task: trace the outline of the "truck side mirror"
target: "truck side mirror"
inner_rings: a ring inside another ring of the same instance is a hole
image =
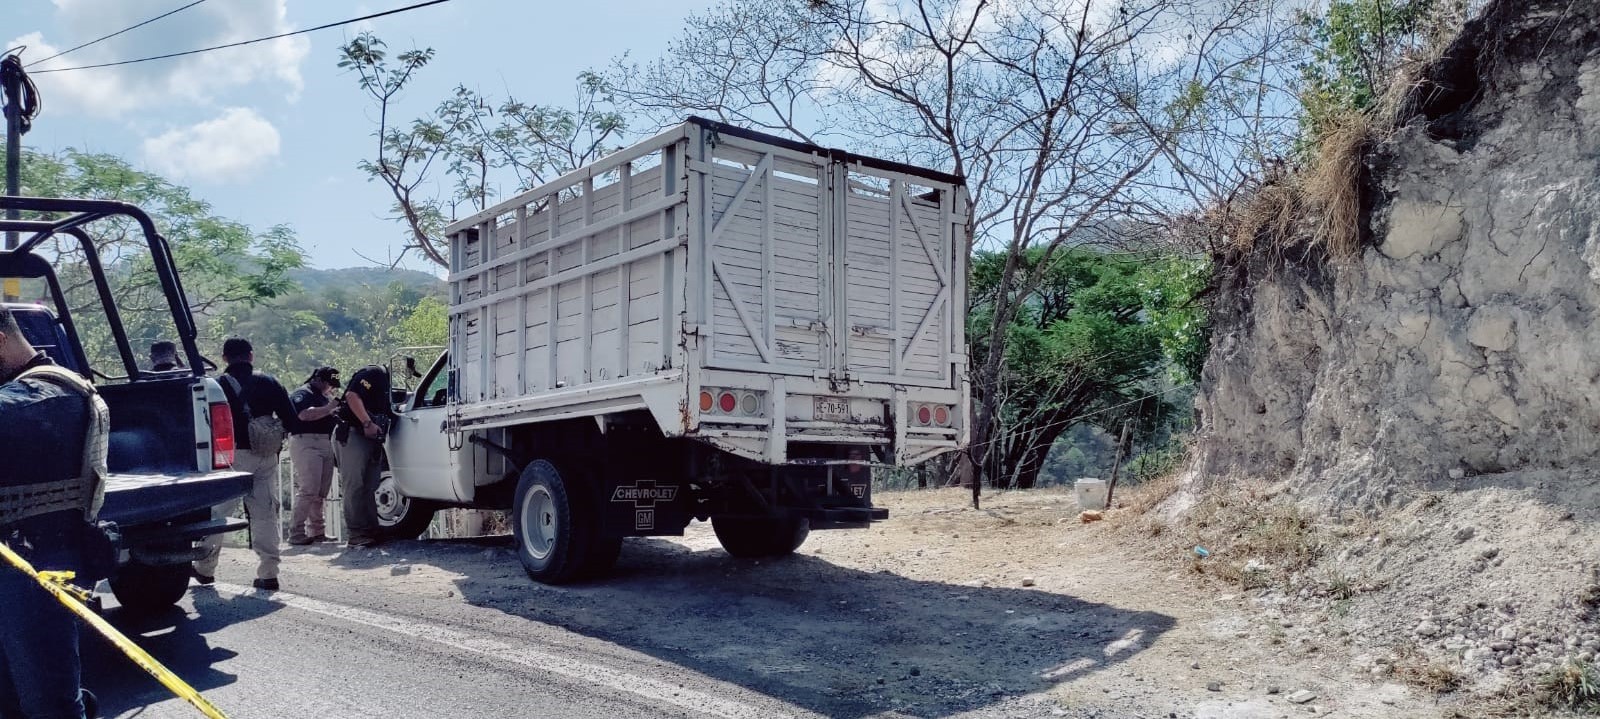
[[[418,379],[422,377],[422,373],[418,370],[415,358],[407,355],[404,359],[404,366],[408,374],[411,379]]]

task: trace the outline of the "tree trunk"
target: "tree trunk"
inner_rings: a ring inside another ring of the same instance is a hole
[[[1054,444],[1072,425],[1065,422],[1068,413],[1060,412],[1063,417],[1041,425],[1041,429],[1029,434],[1028,449],[1022,456],[1017,474],[1017,488],[1022,489],[1030,489],[1035,487],[1040,473]]]

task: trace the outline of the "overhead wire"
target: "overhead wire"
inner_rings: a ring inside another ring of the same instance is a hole
[[[194,0],[187,4],[162,14],[145,20],[136,24],[59,52],[52,56],[28,63],[27,67],[31,67],[93,45],[162,19],[205,2],[207,0]]]
[[[41,74],[111,67],[181,57],[275,40],[355,23],[401,13],[447,2],[451,0],[431,0],[386,11],[294,31],[237,42],[185,51],[105,63],[39,70],[33,71]]]

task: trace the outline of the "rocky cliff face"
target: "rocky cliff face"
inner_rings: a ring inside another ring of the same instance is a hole
[[[1362,219],[1364,248],[1358,258],[1342,261],[1304,250],[1233,257],[1222,270],[1214,308],[1214,340],[1199,399],[1202,421],[1196,476],[1209,481],[1236,475],[1289,480],[1304,493],[1343,507],[1381,507],[1427,491],[1495,486],[1524,489],[1583,513],[1600,508],[1600,4],[1565,0],[1499,1],[1457,41],[1414,93],[1394,137],[1378,143],[1367,158]]]

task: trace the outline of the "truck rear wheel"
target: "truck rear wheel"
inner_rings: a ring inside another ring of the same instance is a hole
[[[390,472],[384,471],[374,492],[374,504],[380,529],[387,538],[408,540],[417,538],[428,529],[438,509],[437,505],[428,501],[409,498],[399,492]]]
[[[523,471],[519,480],[513,504],[512,525],[519,558],[529,576],[537,581],[553,584],[569,581],[581,575],[590,561],[598,518],[583,494],[583,488],[571,484],[553,464],[544,460],[535,460]]]
[[[119,569],[109,583],[114,595],[123,608],[130,612],[141,614],[153,613],[173,606],[186,594],[191,574],[189,564],[165,565],[149,565],[135,562]]]
[[[712,521],[713,529],[722,547],[734,557],[748,558],[775,557],[791,554],[803,544],[810,532],[809,520],[773,517],[713,516]]]

